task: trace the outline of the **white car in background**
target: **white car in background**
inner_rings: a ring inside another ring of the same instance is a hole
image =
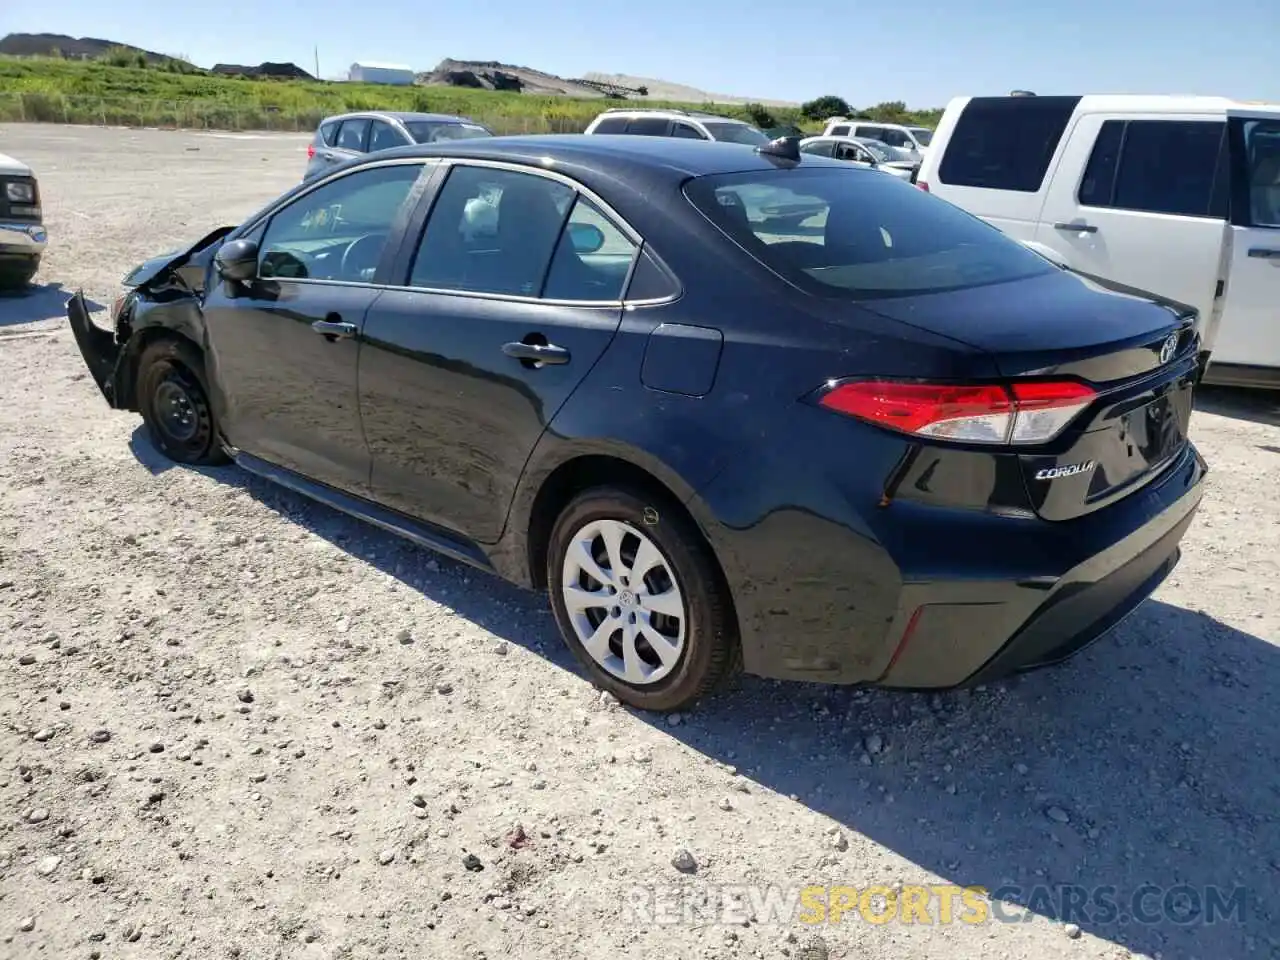
[[[43,225],[40,196],[37,181],[30,166],[0,152],[0,289],[19,289],[26,286],[37,272],[47,241],[46,231]]]
[[[904,159],[920,160],[927,154],[934,132],[927,127],[877,122],[865,120],[854,120],[838,117],[829,120],[823,132],[823,136],[845,136],[863,139],[874,139],[904,152]]]
[[[906,181],[913,182],[920,163],[901,159],[886,145],[860,138],[841,136],[814,136],[802,139],[799,148],[802,153],[838,159],[879,170]]]

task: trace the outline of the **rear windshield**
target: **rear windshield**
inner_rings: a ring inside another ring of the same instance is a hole
[[[742,123],[703,121],[703,125],[711,136],[718,141],[732,142],[753,145],[759,145],[768,143],[769,139],[763,132],[752,126]]]
[[[415,142],[423,144],[446,141],[488,137],[493,135],[486,128],[478,124],[454,122],[408,121],[404,125]]]
[[[1058,268],[985,222],[897,178],[875,171],[844,166],[776,170],[701,177],[689,181],[684,189],[691,202],[727,234],[771,270],[802,289],[815,295],[860,300],[950,291],[1012,281],[1046,273]]]

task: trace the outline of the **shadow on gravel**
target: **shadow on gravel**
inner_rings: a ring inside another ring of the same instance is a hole
[[[52,319],[66,319],[65,302],[75,292],[65,289],[59,282],[32,286],[25,291],[14,293],[0,293],[0,328],[9,327]],[[105,309],[99,304],[86,300],[91,311]]]
[[[1197,410],[1223,416],[1276,426],[1280,426],[1280,391],[1254,390],[1216,386],[1202,385],[1197,388],[1195,405]]]
[[[658,716],[634,714],[710,758],[738,767],[753,792],[763,788],[788,796],[939,876],[945,884],[985,887],[998,899],[1062,921],[1135,952],[1175,960],[1278,955],[1280,938],[1280,777],[1280,649],[1200,613],[1150,600],[1120,627],[1068,663],[970,692],[908,694],[744,678],[736,690],[706,702],[677,727]],[[233,467],[199,470],[221,483],[245,490],[263,504],[509,642],[527,647],[565,670],[578,672],[541,597],[431,553]],[[866,884],[864,872],[842,878],[840,865],[855,854],[833,850],[812,877],[790,878],[805,884]],[[131,446],[153,473],[166,468],[140,427]],[[994,912],[990,924],[1019,915],[1010,908]],[[1204,922],[1216,907],[1217,923]]]

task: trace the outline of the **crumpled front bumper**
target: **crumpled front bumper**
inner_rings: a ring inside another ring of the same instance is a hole
[[[100,328],[93,323],[82,291],[78,291],[66,304],[68,318],[79,349],[92,377],[110,406],[117,407],[116,396],[116,372],[121,352],[121,348],[113,332]]]

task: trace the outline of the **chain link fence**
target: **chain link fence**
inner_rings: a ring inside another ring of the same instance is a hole
[[[176,129],[267,132],[312,132],[328,112],[321,110],[299,110],[260,105],[232,104],[214,100],[171,101],[148,99],[114,98],[110,99],[29,92],[0,92],[0,122],[37,122]],[[519,115],[467,112],[470,118],[484,124],[498,134],[581,133],[591,118],[556,113]]]

